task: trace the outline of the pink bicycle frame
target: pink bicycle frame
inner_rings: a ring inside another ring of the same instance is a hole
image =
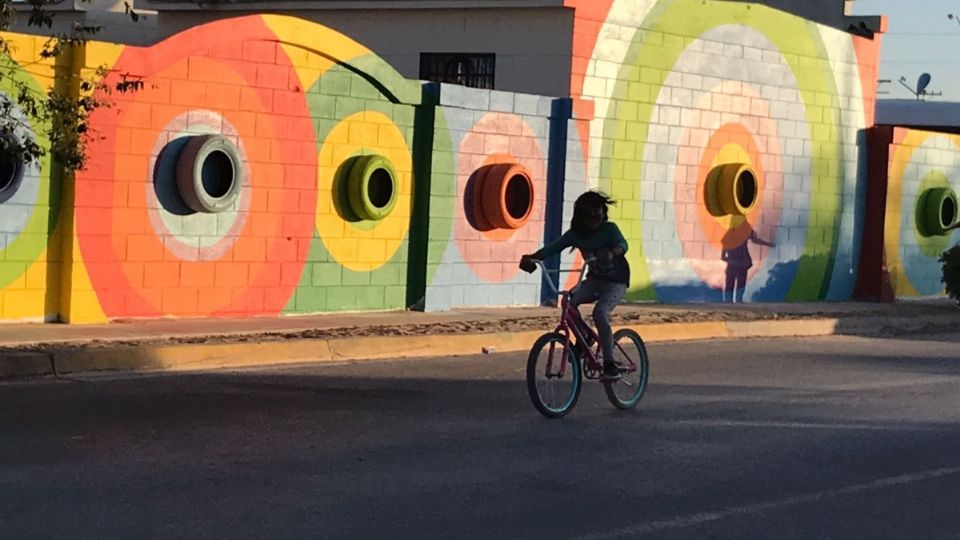
[[[554,332],[564,335],[563,359],[572,347],[571,340],[571,334],[575,335],[579,344],[583,344],[582,349],[586,354],[586,365],[591,370],[598,371],[603,368],[599,361],[600,339],[594,330],[584,321],[578,309],[570,303],[570,298],[582,282],[587,268],[592,263],[594,259],[586,259],[579,269],[559,270],[548,270],[542,261],[535,261],[545,274],[579,273],[576,285],[568,291],[562,291],[557,288],[550,279],[545,280],[553,292],[560,297],[561,314],[559,323]],[[631,372],[636,370],[636,366],[619,344],[615,343],[615,347],[619,349],[630,365],[619,367],[624,371]],[[547,364],[547,375],[553,373],[554,345],[551,342]],[[555,375],[561,378],[565,373],[567,362],[561,360],[559,370]],[[595,350],[585,344],[590,340],[595,344]]]

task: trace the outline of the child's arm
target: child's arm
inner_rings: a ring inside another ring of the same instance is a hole
[[[535,260],[539,261],[561,252],[564,249],[573,245],[571,237],[571,231],[567,231],[557,240],[543,247],[532,254],[527,254],[522,256],[519,264],[520,268],[529,273],[531,273],[536,270]]]
[[[559,238],[553,242],[546,245],[534,253],[529,255],[532,258],[538,260],[543,260],[559,253],[563,251],[565,248],[573,246],[572,237],[572,231],[567,231]]]

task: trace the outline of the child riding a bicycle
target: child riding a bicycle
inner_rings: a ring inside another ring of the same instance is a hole
[[[535,260],[543,260],[559,253],[568,246],[579,249],[585,260],[593,259],[585,280],[573,292],[570,300],[574,306],[596,301],[592,314],[600,339],[604,369],[603,378],[609,380],[619,378],[620,372],[614,361],[613,346],[614,341],[610,320],[611,312],[624,300],[630,277],[630,268],[625,256],[628,245],[617,225],[608,220],[608,207],[616,202],[598,191],[588,191],[579,196],[575,202],[570,228],[558,239],[532,254],[523,255],[520,262],[520,268],[527,272],[533,272],[536,268]]]

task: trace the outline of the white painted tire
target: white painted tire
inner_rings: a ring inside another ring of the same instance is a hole
[[[191,138],[181,151],[177,163],[176,179],[179,193],[185,204],[194,211],[206,213],[219,213],[229,210],[239,197],[242,187],[243,163],[235,146],[230,140],[221,135],[198,135]]]

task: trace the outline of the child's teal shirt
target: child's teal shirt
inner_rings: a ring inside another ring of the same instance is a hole
[[[544,259],[562,252],[565,248],[572,247],[579,249],[585,258],[593,257],[593,252],[602,249],[608,249],[619,245],[626,252],[629,246],[618,226],[614,223],[608,221],[603,223],[594,234],[587,236],[578,233],[571,229],[567,231],[558,239],[539,250],[538,254]],[[629,284],[630,274],[629,266],[624,255],[615,256],[612,267],[599,269],[596,265],[589,272],[588,277],[594,277],[607,281]]]

